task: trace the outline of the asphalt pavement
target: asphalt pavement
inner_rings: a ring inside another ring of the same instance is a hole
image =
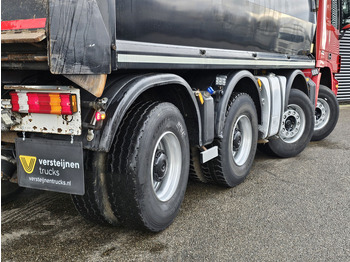
[[[350,105],[341,106],[340,118],[337,126],[333,133],[323,141],[313,142],[297,157],[286,159],[272,158],[258,152],[250,174],[244,183],[232,189],[224,189],[216,186],[190,182],[179,215],[171,226],[163,232],[157,234],[141,232],[126,228],[95,225],[86,221],[78,215],[68,195],[56,193],[31,190],[25,190],[16,199],[2,204],[1,223],[1,261],[189,261],[350,261]]]

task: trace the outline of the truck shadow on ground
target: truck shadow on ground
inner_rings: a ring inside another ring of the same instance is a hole
[[[315,161],[310,153],[310,148],[323,147],[330,149],[337,149],[346,147],[329,139],[318,142],[312,142],[303,154],[292,159],[282,159],[269,156],[257,150],[253,167],[245,182],[233,188],[223,188],[218,186],[189,181],[184,201],[179,214],[171,226],[163,232],[157,234],[125,228],[120,225],[114,227],[106,225],[97,225],[84,220],[75,209],[69,195],[57,193],[27,189],[10,202],[2,203],[2,260],[7,261],[28,261],[28,257],[32,260],[61,261],[73,260],[78,261],[110,261],[114,258],[127,254],[130,259],[137,259],[141,257],[145,260],[155,258],[164,259],[175,254],[181,256],[179,259],[192,257],[188,249],[178,250],[177,245],[198,245],[197,233],[207,229],[209,235],[214,234],[220,220],[224,224],[242,220],[240,213],[247,203],[251,203],[252,207],[264,206],[263,201],[267,192],[271,192],[271,186],[278,182],[283,181],[284,187],[293,189],[294,185],[288,185],[293,180],[284,171],[301,159]],[[185,240],[179,240],[188,235],[193,236]],[[252,197],[252,187],[257,195]],[[304,191],[305,186],[301,185]],[[270,170],[275,167],[275,171]],[[174,243],[173,239],[177,239]]]
[[[128,228],[121,226],[98,225],[85,220],[79,215],[71,201],[70,196],[65,194],[26,189],[15,198],[2,204],[2,245],[3,249],[2,256],[3,260],[17,261],[31,259],[42,258],[43,250],[48,249],[56,251],[45,254],[45,260],[60,261],[68,254],[75,254],[77,247],[75,243],[79,243],[79,251],[82,257],[89,260],[100,260],[132,248],[140,253],[155,254],[161,253],[167,249],[168,245],[160,239],[178,230],[176,224],[187,218],[184,214],[196,212],[193,207],[201,207],[200,202],[205,202],[209,199],[216,199],[215,195],[226,190],[216,186],[203,184],[190,181],[184,203],[179,215],[172,226],[163,232],[156,234]],[[89,256],[98,256],[93,258]]]

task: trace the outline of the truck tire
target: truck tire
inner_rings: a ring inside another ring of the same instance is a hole
[[[24,188],[23,187],[19,187],[18,183],[10,182],[12,179],[17,178],[17,169],[16,162],[14,158],[12,150],[7,150],[5,149],[7,148],[2,146],[1,163],[1,199],[4,203],[5,202],[9,201],[15,198],[20,192],[24,190]]]
[[[259,147],[259,149],[265,148],[266,152],[275,154],[276,156],[285,158],[290,157],[294,157],[304,150],[310,141],[313,133],[314,121],[314,112],[312,104],[309,98],[301,91],[293,88],[290,93],[289,100],[287,108],[282,117],[282,121],[281,128],[279,132],[278,138],[271,138],[268,143]]]
[[[114,212],[119,221],[125,225],[157,232],[163,230],[170,225],[178,213],[183,200],[188,181],[190,161],[189,139],[184,119],[177,107],[170,103],[146,102],[128,114],[118,130],[115,139],[110,155],[110,169],[107,173],[108,190]]]
[[[216,138],[213,143],[213,146],[218,146],[219,156],[203,164],[208,166],[210,173],[212,182],[227,187],[232,187],[242,182],[248,174],[251,168],[255,155],[257,146],[258,128],[257,112],[253,101],[250,96],[244,93],[233,93],[226,114],[226,118],[223,130],[223,138]]]
[[[105,179],[104,176],[106,165],[106,153],[90,151],[91,150],[84,150],[84,168],[85,190],[85,194],[81,196],[82,195],[71,195],[71,197],[76,209],[80,214],[84,218],[89,221],[100,224],[116,224],[117,220],[112,211],[110,205],[108,198],[107,192],[107,188],[104,182]]]
[[[1,200],[3,203],[11,200],[15,198],[20,192],[24,190],[24,188],[23,187],[19,187],[17,183],[13,183],[5,180],[1,180]]]
[[[312,138],[313,141],[318,141],[323,139],[329,135],[334,129],[337,123],[339,116],[339,104],[335,95],[329,88],[323,85],[320,85],[319,93],[316,107],[315,112],[316,117],[314,130]]]
[[[199,149],[196,147],[191,147],[190,156],[190,166],[189,175],[191,180],[199,182],[206,183],[208,182],[203,172],[201,163],[200,162],[200,158],[199,153],[200,155]]]

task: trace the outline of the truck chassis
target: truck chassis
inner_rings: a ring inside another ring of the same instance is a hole
[[[94,222],[114,224],[120,223],[156,232],[163,230],[171,224],[179,211],[189,178],[226,187],[233,187],[243,182],[251,169],[257,148],[262,151],[278,157],[293,157],[303,151],[311,139],[320,140],[329,135],[335,126],[339,112],[335,97],[337,83],[333,76],[339,66],[339,47],[332,50],[322,42],[324,33],[332,41],[338,38],[340,22],[330,23],[332,34],[324,31],[329,17],[339,16],[338,1],[298,1],[305,5],[305,13],[295,14],[289,5],[276,1],[275,9],[252,1],[232,1],[228,4],[240,11],[234,17],[228,14],[223,3],[213,6],[201,5],[206,10],[198,11],[194,2],[189,3],[185,11],[161,3],[157,8],[163,11],[155,15],[157,0],[131,7],[131,2],[123,0],[93,1],[38,1],[34,4],[28,0],[23,2],[33,5],[29,13],[19,9],[20,20],[13,20],[16,14],[2,14],[10,20],[2,23],[2,181],[18,182],[18,186],[69,193],[76,208],[83,217]],[[203,33],[203,14],[212,15],[206,26],[207,34]],[[13,4],[4,1],[3,10]]]

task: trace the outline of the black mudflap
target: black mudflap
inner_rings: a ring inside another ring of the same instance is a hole
[[[18,138],[16,142],[17,168],[18,172],[18,182],[20,186],[25,187],[44,190],[80,195],[84,195],[84,175],[83,154],[82,143],[80,142],[61,141],[42,139],[24,139]]]

